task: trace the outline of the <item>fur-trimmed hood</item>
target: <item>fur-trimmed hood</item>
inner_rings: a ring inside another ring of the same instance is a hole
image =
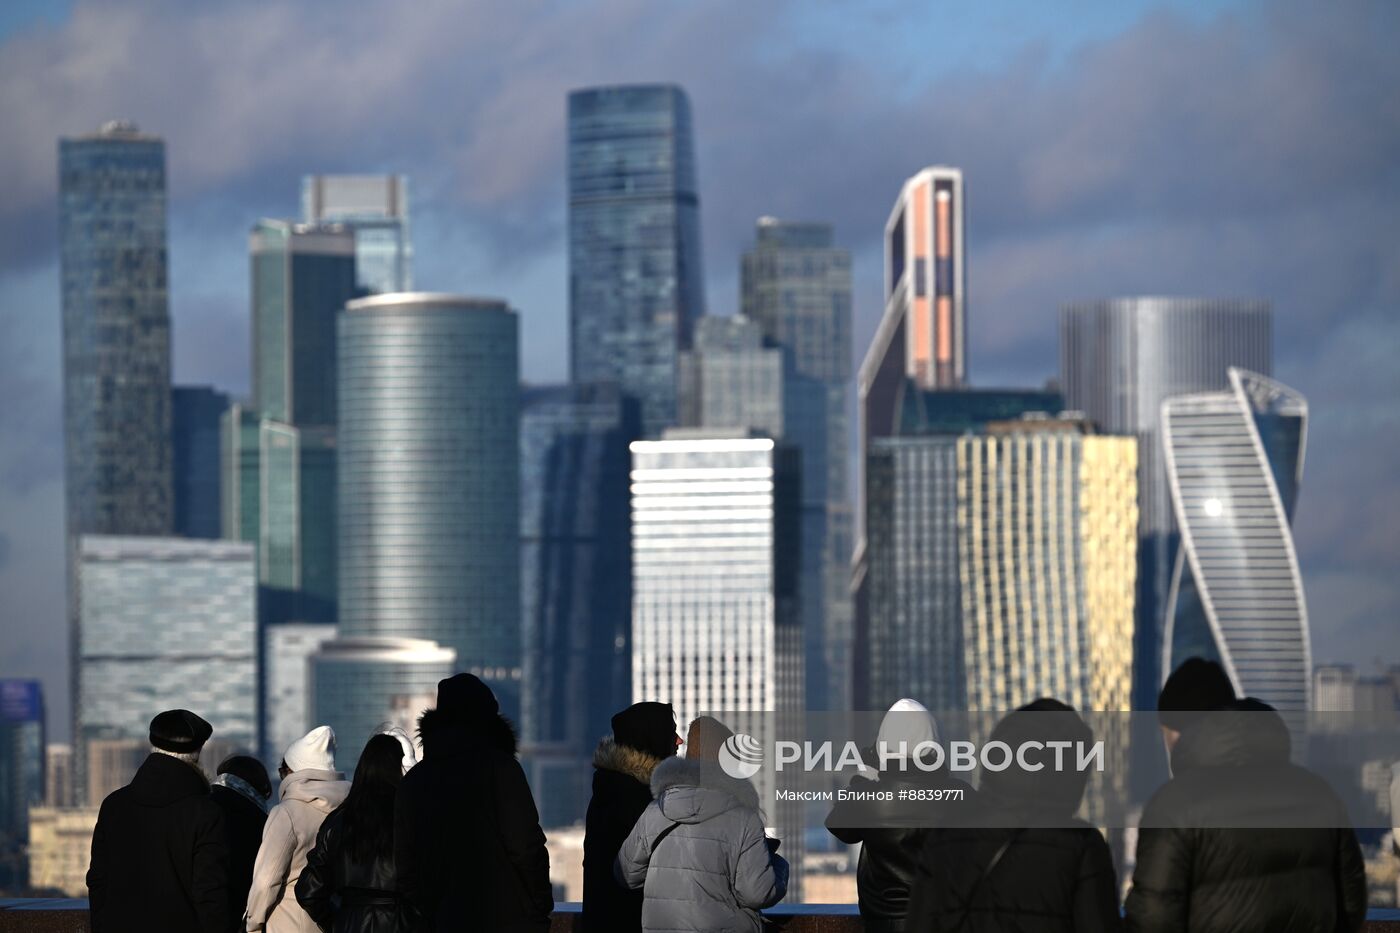
[[[612,736],[607,736],[601,740],[593,756],[593,765],[597,770],[614,772],[631,778],[645,786],[649,786],[655,769],[664,760],[646,752],[629,746],[618,744]]]
[[[418,736],[422,744],[425,759],[435,753],[439,754],[450,753],[454,747],[461,748],[476,745],[484,745],[512,756],[517,755],[518,741],[514,724],[504,716],[498,713],[486,720],[476,721],[461,718],[437,709],[428,709],[420,717],[418,723]]]
[[[652,773],[651,790],[663,815],[674,822],[689,823],[703,822],[735,808],[759,809],[758,793],[750,781],[732,778],[723,771],[717,762],[676,757],[661,762]]]

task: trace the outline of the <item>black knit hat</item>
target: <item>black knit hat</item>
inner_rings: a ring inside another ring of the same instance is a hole
[[[224,759],[218,766],[216,775],[230,774],[244,781],[264,798],[270,798],[272,791],[271,782],[264,766],[257,759],[244,755],[234,755]]]
[[[1234,687],[1227,673],[1217,662],[1193,656],[1183,662],[1167,679],[1158,697],[1158,716],[1160,724],[1176,731],[1182,731],[1199,717],[1199,713],[1221,709],[1236,700]]]
[[[209,723],[194,713],[183,709],[160,712],[150,723],[149,741],[155,748],[176,753],[197,753],[212,734],[212,728]]]
[[[438,685],[437,710],[450,716],[468,719],[477,719],[493,717],[499,712],[499,704],[491,689],[476,676],[466,673],[461,673],[440,681]]]
[[[614,715],[611,720],[614,740],[617,744],[636,749],[662,759],[675,755],[677,730],[672,704],[648,701],[636,703]]]

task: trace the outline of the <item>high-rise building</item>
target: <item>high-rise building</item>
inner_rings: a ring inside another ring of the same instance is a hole
[[[1307,711],[1311,706],[1312,666],[1306,600],[1290,527],[1301,481],[1307,428],[1307,401],[1293,389],[1257,374],[1230,366],[1228,391],[1170,397],[1161,404],[1161,440],[1167,479],[1181,541],[1167,601],[1163,642],[1163,670],[1170,670],[1191,655],[1217,660],[1230,675],[1240,695],[1256,697],[1284,711]]]
[[[63,743],[49,743],[45,750],[45,787],[43,801],[46,806],[64,808],[73,806],[75,801],[74,780],[74,752],[71,744]]]
[[[228,395],[206,386],[177,386],[172,389],[172,440],[174,533],[184,537],[215,539],[222,537],[220,443],[220,422],[230,403]]]
[[[692,324],[704,309],[698,194],[689,100],[681,88],[671,85],[627,85],[576,90],[568,96],[568,157],[571,377],[573,383],[613,382],[642,403],[643,430],[652,435],[676,423],[676,371],[678,354],[689,346]]]
[[[152,751],[148,736],[127,738],[93,739],[86,743],[85,765],[87,774],[85,799],[93,805],[99,805],[110,793],[130,783],[136,772]]]
[[[1266,301],[1139,297],[1072,305],[1062,309],[1060,323],[1060,377],[1067,407],[1083,412],[1105,433],[1137,436],[1139,447],[1139,524],[1138,619],[1134,642],[1135,667],[1134,709],[1155,709],[1156,695],[1168,671],[1162,669],[1164,617],[1177,553],[1178,530],[1172,507],[1159,431],[1161,403],[1171,396],[1228,389],[1228,367],[1236,366],[1267,375],[1271,370],[1271,314]]]
[[[357,283],[362,290],[371,294],[412,291],[413,286],[412,267],[413,251],[411,239],[407,176],[391,175],[311,175],[303,177],[302,188],[303,221],[309,224],[343,224],[354,233]]]
[[[765,216],[758,221],[754,247],[743,255],[741,271],[741,312],[759,324],[768,340],[784,349],[796,378],[814,383],[803,390],[824,403],[807,412],[807,417],[789,419],[784,440],[800,449],[802,460],[804,636],[807,640],[807,701],[810,708],[849,709],[850,705],[851,604],[850,599],[851,511],[848,476],[848,409],[851,387],[852,286],[850,253],[834,246],[832,229],[828,224],[784,221]]]
[[[429,293],[408,293],[366,297],[349,303],[340,322],[339,531],[339,638],[350,643],[328,642],[311,661],[316,720],[332,722],[337,709],[321,706],[322,697],[344,697],[371,680],[360,665],[338,662],[351,655],[402,668],[378,679],[399,691],[434,696],[438,660],[410,662],[422,677],[409,684],[399,651],[370,652],[367,639],[425,640],[455,652],[455,667],[478,675],[495,690],[507,715],[518,716],[521,671],[518,326],[516,314],[503,302]],[[388,697],[366,697],[364,703],[388,704]],[[427,656],[412,645],[414,658]],[[364,680],[341,681],[352,673]]]
[[[167,286],[165,149],[162,139],[140,133],[133,124],[112,121],[91,135],[61,140],[59,147],[60,232],[67,528],[69,534],[168,534],[172,529],[170,327]]]
[[[967,697],[961,567],[958,532],[958,440],[965,434],[982,432],[990,422],[1018,418],[1028,413],[1054,414],[1062,408],[1060,395],[1051,391],[1019,390],[921,391],[908,379],[896,394],[900,404],[887,423],[887,435],[871,439],[865,458],[863,491],[865,546],[857,555],[854,582],[856,617],[853,657],[854,708],[881,711],[901,697],[915,697],[932,709],[965,710]]]
[[[285,749],[316,725],[311,720],[311,699],[309,689],[309,665],[311,656],[336,635],[336,625],[323,623],[288,622],[264,627],[262,633],[261,696],[261,759],[270,770],[276,768]]]
[[[150,720],[163,709],[192,708],[212,724],[215,738],[252,750],[257,746],[256,617],[256,581],[253,548],[245,543],[152,537],[84,536],[77,543],[76,597],[78,622],[74,647],[74,740],[78,762],[75,786],[83,791],[88,787],[87,745],[91,740],[146,739]]]
[[[631,553],[628,476],[630,468],[629,444],[641,434],[637,404],[613,385],[529,387],[521,392],[521,586],[523,639],[522,758],[547,826],[564,826],[583,819],[591,778],[590,763],[598,738],[610,731],[610,716],[631,701]]]
[[[27,820],[30,807],[43,804],[45,789],[45,724],[42,688],[38,680],[0,680],[0,862],[8,862],[6,856],[27,840]]]
[[[93,835],[98,815],[98,806],[69,808],[35,807],[29,813],[29,888],[37,892],[57,892],[66,897],[85,897],[88,892],[86,877],[90,862]]]

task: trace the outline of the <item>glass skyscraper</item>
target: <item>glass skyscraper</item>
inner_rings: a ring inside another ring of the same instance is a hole
[[[704,308],[698,194],[689,100],[683,90],[673,85],[628,85],[572,91],[568,98],[569,286],[572,383],[614,382],[642,403],[643,430],[652,435],[676,422],[676,371],[678,354],[689,345],[692,325]]]
[[[758,322],[765,336],[785,352],[803,398],[801,415],[789,418],[785,439],[800,450],[802,461],[804,633],[807,643],[808,705],[815,709],[850,709],[851,603],[850,599],[851,513],[848,476],[848,410],[851,388],[852,285],[850,253],[834,246],[831,225],[763,217],[758,220],[754,247],[744,254],[741,269],[741,308],[744,315]]]
[[[1307,711],[1311,706],[1311,657],[1307,607],[1290,526],[1302,476],[1308,412],[1306,400],[1296,391],[1258,374],[1230,367],[1228,391],[1172,397],[1162,404],[1161,434],[1167,479],[1181,540],[1166,607],[1163,664],[1165,670],[1196,654],[1216,660],[1229,672],[1239,694],[1259,698],[1284,711]]]
[[[536,793],[544,826],[566,826],[583,818],[591,779],[590,762],[599,737],[610,732],[610,716],[631,701],[631,552],[628,477],[630,462],[629,444],[641,434],[636,403],[613,385],[528,387],[523,390],[520,427],[522,621],[524,642],[522,716],[522,760]]]
[[[23,889],[27,880],[21,873],[10,870],[23,865],[22,851],[27,843],[29,807],[43,804],[45,795],[45,723],[42,687],[38,680],[0,679],[0,884],[11,890]]]
[[[1139,556],[1134,697],[1134,709],[1154,709],[1157,693],[1168,671],[1162,669],[1162,638],[1172,573],[1176,564],[1179,531],[1172,507],[1160,435],[1160,410],[1164,400],[1175,395],[1224,391],[1229,387],[1228,368],[1235,365],[1267,376],[1271,371],[1271,312],[1266,301],[1141,297],[1076,304],[1062,308],[1060,322],[1060,376],[1068,408],[1084,412],[1104,433],[1133,435],[1138,438]]]
[[[59,203],[63,350],[67,532],[71,534],[168,534],[172,529],[170,325],[167,284],[165,148],[162,139],[140,133],[132,123],[112,122],[94,134],[59,141]]]
[[[82,536],[77,545],[77,635],[73,648],[75,674],[74,737],[78,763],[76,787],[87,787],[87,744],[92,740],[145,739],[151,718],[164,709],[192,708],[213,725],[215,739],[253,750],[257,739],[257,651],[256,580],[253,547],[246,543],[151,537]]]
[[[174,531],[178,536],[215,539],[221,537],[222,526],[221,507],[220,422],[230,403],[228,395],[206,386],[176,386],[172,391],[172,433],[174,512]]]
[[[262,721],[260,727],[262,760],[269,769],[275,769],[285,749],[312,728],[309,671],[310,659],[322,645],[334,639],[337,630],[333,624],[292,622],[263,627],[260,679]]]
[[[411,240],[407,177],[401,175],[309,175],[302,180],[303,222],[316,225],[335,223],[348,227],[354,234],[357,283],[364,292],[373,294],[411,291],[413,287],[412,267],[413,251]]]
[[[521,679],[518,325],[516,314],[502,302],[425,292],[365,297],[348,303],[339,325],[340,392],[339,455],[339,640],[323,647],[311,664],[318,721],[336,713],[320,701],[338,694],[323,687],[347,653],[398,666],[403,657],[397,650],[379,653],[365,646],[365,639],[425,640],[455,652],[456,668],[477,674],[495,690],[507,715],[517,717]],[[379,682],[431,698],[440,664],[410,660]],[[415,669],[422,681],[410,684],[402,673]],[[387,706],[388,696],[361,700]]]

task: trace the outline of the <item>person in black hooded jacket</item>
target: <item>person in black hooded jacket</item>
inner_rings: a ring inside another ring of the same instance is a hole
[[[500,714],[495,696],[481,680],[466,673],[439,682],[437,708],[425,712],[418,723],[424,758],[404,776],[395,800],[394,848],[400,888],[421,916],[420,930],[487,930],[497,933],[543,933],[548,930],[553,901],[545,839],[525,775],[515,757],[516,739],[512,725]]]
[[[1075,818],[1087,783],[1087,773],[1077,770],[1054,770],[1052,762],[1039,771],[1010,770],[984,772],[975,802],[956,817],[958,825],[933,830],[927,839],[911,897],[906,930],[927,933],[1102,933],[1121,929],[1115,875],[1109,846],[1098,830]],[[1040,699],[1008,715],[994,729],[990,740],[1005,742],[1013,751],[1027,741],[1093,743],[1093,733],[1072,708],[1053,699]]]
[[[663,760],[674,756],[681,742],[671,704],[640,701],[612,717],[613,734],[603,739],[595,752],[592,796],[587,810],[584,846],[583,928],[586,933],[627,933],[641,930],[643,892],[623,888],[614,878],[613,865],[621,846],[653,798],[650,787],[652,773]]]
[[[412,907],[399,892],[394,860],[393,823],[396,793],[402,778],[404,751],[395,735],[377,734],[369,740],[359,759],[350,791],[343,803],[324,819],[295,888],[296,900],[321,929],[333,933],[412,933],[417,922]]]
[[[1367,889],[1361,852],[1343,805],[1324,780],[1289,761],[1291,741],[1284,720],[1266,704],[1249,698],[1229,704],[1224,712],[1211,712],[1163,726],[1180,736],[1169,743],[1173,777],[1151,798],[1142,815],[1133,885],[1125,906],[1129,933],[1163,933],[1189,930],[1193,933],[1302,933],[1308,931],[1355,933],[1365,921]]]
[[[267,803],[273,790],[265,768],[256,758],[234,754],[219,764],[210,797],[224,811],[229,853],[229,889],[230,915],[235,926],[240,928],[267,817]]]

